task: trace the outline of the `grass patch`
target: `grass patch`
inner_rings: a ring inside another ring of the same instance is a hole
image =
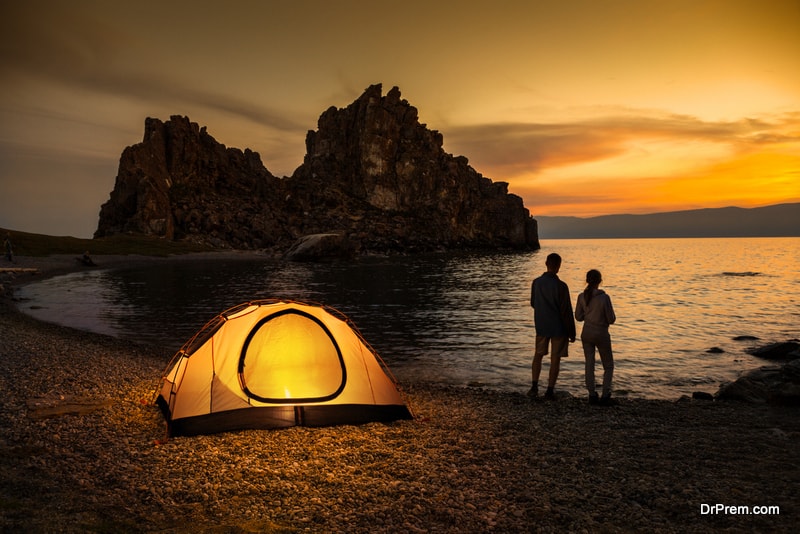
[[[193,243],[169,241],[165,239],[149,236],[130,234],[124,234],[94,239],[86,239],[67,236],[55,236],[0,229],[0,238],[4,241],[9,234],[12,242],[14,255],[25,256],[46,256],[56,254],[73,254],[77,256],[89,251],[92,256],[99,255],[131,255],[164,256],[197,252],[204,252],[216,250],[210,247]]]

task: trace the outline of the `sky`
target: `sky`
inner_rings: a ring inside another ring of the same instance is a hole
[[[800,0],[554,0],[494,1],[216,0],[30,0],[0,3],[0,228],[90,238],[97,226],[100,205],[109,199],[123,148],[141,142],[146,117],[188,116],[226,146],[257,151],[272,174],[287,177],[303,162],[306,131],[316,130],[318,117],[330,106],[347,107],[371,84],[381,83],[385,94],[394,85],[419,112],[420,121],[443,135],[446,152],[467,157],[472,167],[494,181],[509,182],[509,190],[522,198],[532,215],[591,216],[620,213],[647,213],[724,206],[754,207],[800,200]]]

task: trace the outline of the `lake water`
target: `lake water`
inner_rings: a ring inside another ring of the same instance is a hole
[[[615,355],[615,393],[624,397],[675,399],[698,390],[714,393],[720,384],[765,363],[745,353],[748,347],[800,337],[800,238],[731,238],[727,239],[624,239],[543,241],[541,251],[529,253],[449,254],[363,259],[350,263],[302,264],[271,259],[179,261],[146,268],[82,271],[31,284],[18,290],[22,311],[44,320],[176,350],[217,313],[247,300],[277,297],[325,303],[347,314],[401,382],[407,380],[483,386],[500,390],[528,391],[534,334],[529,298],[531,280],[543,272],[546,254],[557,251],[565,259],[559,276],[569,285],[574,304],[588,268],[601,269],[618,318],[611,331]],[[583,358],[579,342],[570,346],[570,357],[563,361],[558,388],[583,396]],[[740,335],[757,336],[759,341],[734,341]],[[714,346],[723,349],[722,353],[705,352]]]

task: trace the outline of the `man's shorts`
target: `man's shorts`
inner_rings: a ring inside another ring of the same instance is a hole
[[[551,345],[552,349],[552,357],[563,358],[568,357],[568,353],[569,341],[568,337],[550,337],[537,335],[536,337],[535,356],[544,355],[548,354],[548,346]]]

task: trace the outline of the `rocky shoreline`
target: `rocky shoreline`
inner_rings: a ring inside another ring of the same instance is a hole
[[[163,418],[152,403],[159,377],[171,355],[104,336],[41,323],[19,312],[7,299],[0,310],[0,480],[0,532],[559,532],[563,531],[744,532],[759,531],[790,532],[800,517],[800,412],[797,408],[735,402],[622,400],[616,407],[591,407],[581,398],[532,403],[523,393],[502,393],[475,388],[451,388],[418,383],[402,385],[417,419],[389,424],[240,432],[166,440]],[[779,514],[764,515],[728,509],[708,514],[718,505],[744,507],[779,506]],[[70,266],[53,260],[35,259],[41,277]]]

